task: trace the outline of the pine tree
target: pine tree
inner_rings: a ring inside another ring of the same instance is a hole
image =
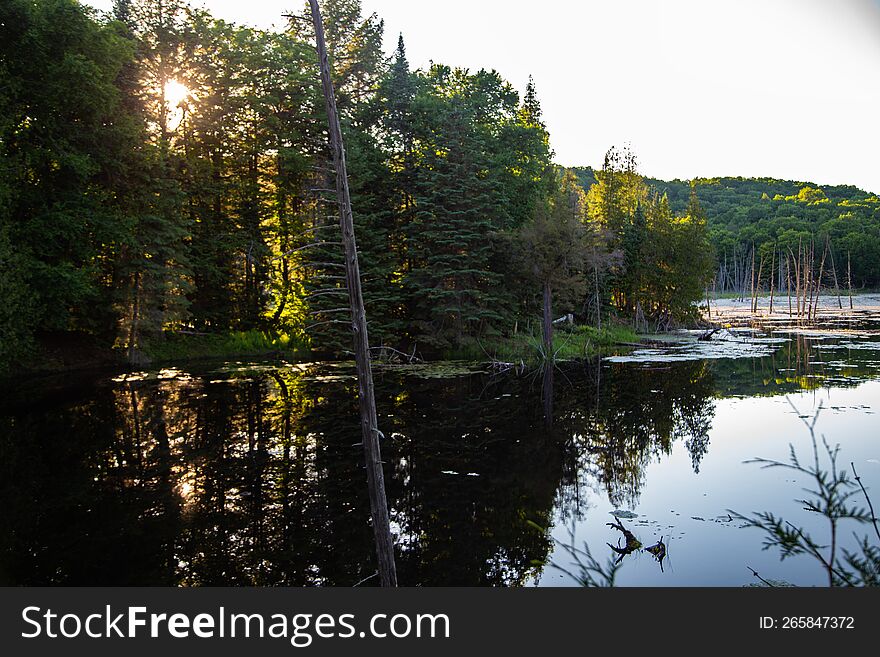
[[[525,125],[535,126],[546,129],[542,119],[542,110],[539,102],[533,77],[530,74],[527,84],[521,108],[519,113],[521,122]]]
[[[503,196],[503,216],[506,220],[502,228],[515,230],[533,217],[538,207],[554,193],[556,172],[549,143],[549,134],[542,120],[542,112],[533,80],[530,76],[523,100],[512,114],[501,119],[493,163],[493,171],[498,172],[498,184]]]
[[[480,137],[461,102],[452,102],[441,108],[436,125],[442,141],[426,154],[416,187],[416,214],[408,235],[413,266],[407,281],[415,340],[440,349],[460,346],[469,338],[484,334],[492,320],[500,319],[495,302],[500,276],[490,268],[492,220],[495,210],[491,185],[486,173],[488,165]]]
[[[374,15],[362,17],[360,0],[326,0],[321,9],[325,22],[327,43],[344,135],[349,152],[350,182],[354,220],[359,229],[358,246],[363,255],[362,264],[364,301],[371,323],[371,339],[396,341],[399,299],[395,290],[401,284],[394,278],[393,238],[394,213],[383,156],[369,131],[363,126],[375,126],[381,113],[376,97],[386,67],[381,47],[384,24]],[[308,326],[312,326],[312,346],[321,351],[339,354],[350,349],[350,325],[345,321],[344,285],[341,279],[341,250],[338,244],[335,192],[322,192],[313,206],[313,220],[304,236],[304,265],[310,265],[304,271],[303,290],[306,294]],[[315,155],[316,175],[313,182],[316,188],[335,190],[335,172],[331,171],[327,151],[321,148]]]

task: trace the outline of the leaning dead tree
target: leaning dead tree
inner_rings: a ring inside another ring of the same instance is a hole
[[[382,586],[397,586],[395,562],[379,443],[380,432],[378,428],[366,316],[363,299],[344,147],[324,35],[323,23],[317,0],[310,0],[310,5],[328,121],[330,143],[336,177],[336,191],[344,257],[345,281],[348,292],[358,384],[360,416],[372,521],[378,562],[378,574]]]

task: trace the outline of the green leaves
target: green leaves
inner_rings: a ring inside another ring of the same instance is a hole
[[[287,32],[263,31],[222,22],[182,1],[122,0],[115,5],[113,23],[71,0],[9,1],[0,8],[0,73],[5,81],[0,92],[0,221],[17,273],[3,290],[9,301],[26,297],[35,301],[7,333],[24,346],[37,327],[88,330],[134,353],[142,341],[157,346],[168,331],[270,330],[300,335],[310,325],[314,346],[337,353],[348,348],[348,326],[335,314],[343,287],[333,235],[335,210],[315,57],[307,23],[296,21]],[[494,70],[467,71],[436,64],[426,71],[410,72],[402,39],[390,66],[381,50],[383,23],[376,15],[363,16],[360,0],[325,0],[323,6],[351,173],[350,181],[371,333],[377,342],[425,344],[442,350],[514,326],[523,298],[510,283],[518,279],[508,247],[511,234],[529,221],[553,190],[554,169],[535,87],[530,81],[522,104],[515,89]]]
[[[84,329],[104,334],[112,330],[113,315],[104,311],[110,307],[110,273],[115,250],[124,240],[124,229],[115,221],[121,189],[116,185],[139,146],[131,117],[124,111],[115,82],[133,49],[110,27],[97,22],[73,0],[49,0],[37,3],[10,0],[0,8],[0,66],[5,84],[0,99],[0,166],[6,182],[0,197],[0,230],[10,252],[6,259],[8,284],[3,287],[0,305],[21,308],[21,312],[8,318],[2,359],[8,365],[27,350],[37,329],[61,330]],[[26,304],[22,295],[32,298]]]
[[[792,444],[788,462],[758,458],[748,461],[770,469],[781,468],[791,470],[806,477],[811,486],[802,490],[808,494],[808,498],[795,500],[803,510],[820,516],[827,522],[828,530],[827,539],[821,543],[800,526],[770,512],[758,512],[748,516],[731,513],[744,522],[744,526],[760,529],[764,534],[764,549],[778,549],[781,559],[804,554],[814,559],[827,574],[829,586],[877,586],[880,569],[880,548],[872,544],[867,536],[858,537],[859,551],[838,548],[839,534],[842,521],[854,521],[859,524],[876,523],[874,515],[853,500],[863,495],[870,509],[872,503],[853,468],[854,480],[846,470],[837,468],[840,445],[832,447],[824,437],[817,438],[815,428],[822,409],[821,403],[811,421],[803,420],[810,435],[812,460],[802,462]]]

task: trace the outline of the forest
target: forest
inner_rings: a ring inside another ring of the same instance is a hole
[[[9,0],[0,9],[0,357],[0,370],[37,367],[54,344],[112,353],[134,365],[190,354],[201,343],[233,339],[240,350],[301,350],[343,357],[351,349],[331,160],[311,23],[292,13],[283,32],[233,25],[179,0],[118,0],[108,16],[70,0]],[[852,187],[819,187],[766,179],[653,180],[640,174],[633,151],[610,147],[600,168],[566,169],[555,164],[536,86],[531,80],[521,94],[494,69],[464,70],[434,62],[424,70],[410,67],[402,34],[394,53],[384,54],[382,18],[363,14],[359,0],[326,0],[321,4],[347,155],[371,343],[434,358],[454,356],[526,335],[540,336],[561,315],[603,331],[617,325],[656,330],[694,322],[706,291],[717,287],[720,268],[806,240],[826,241],[860,287],[878,284],[880,200]]]
[[[849,185],[829,185],[761,178],[723,177],[719,178],[698,178],[691,181],[646,179],[647,184],[667,195],[672,211],[679,212],[685,210],[692,187],[696,189],[708,222],[712,247],[717,259],[718,291],[734,292],[732,277],[724,277],[724,267],[732,271],[734,261],[748,265],[752,250],[769,265],[773,255],[796,253],[799,245],[816,244],[819,251],[828,243],[828,262],[836,257],[840,286],[844,285],[848,264],[853,286],[873,289],[880,285],[880,197]],[[591,167],[574,168],[580,184],[588,189],[596,182],[596,175]]]

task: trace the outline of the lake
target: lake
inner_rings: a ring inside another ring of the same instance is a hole
[[[765,577],[802,585],[823,585],[827,575],[806,556],[780,561],[777,551],[762,551],[762,532],[743,526],[730,512],[774,511],[822,537],[823,525],[796,502],[804,482],[791,472],[743,462],[756,457],[787,459],[790,443],[804,458],[813,454],[806,421],[820,409],[815,431],[841,446],[840,466],[854,464],[870,492],[880,489],[880,321],[872,309],[843,318],[834,313],[810,329],[779,321],[758,329],[735,325],[703,343],[690,334],[590,362],[561,364],[553,373],[492,373],[485,364],[460,362],[375,368],[377,400],[399,579],[403,585],[575,585],[557,566],[572,568],[566,544],[587,545],[602,563],[624,542],[616,518],[646,547],[663,538],[668,553],[662,564],[644,550],[624,556],[616,580],[622,586],[740,586],[756,583],[749,566]],[[4,385],[0,410],[0,585],[369,585],[375,569],[352,364],[345,363],[194,363],[143,372],[42,377]],[[841,528],[843,545],[852,545],[855,524]]]

